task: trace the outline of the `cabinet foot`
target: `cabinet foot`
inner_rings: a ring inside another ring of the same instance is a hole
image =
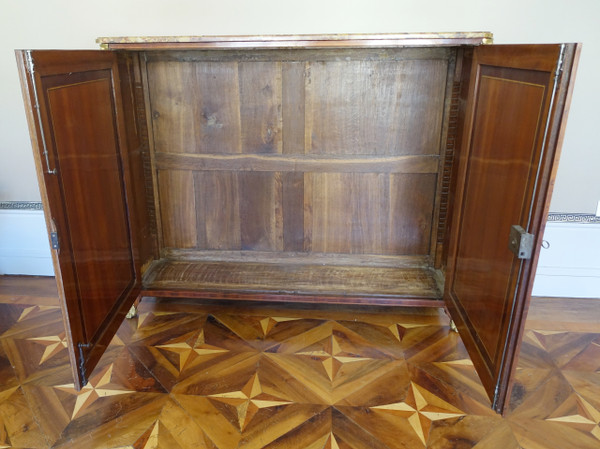
[[[129,311],[126,315],[126,319],[131,319],[137,316],[137,308],[135,304],[133,305],[132,305]]]
[[[454,321],[452,320],[451,319],[449,324],[451,329],[451,330],[457,333],[458,333],[458,330]]]

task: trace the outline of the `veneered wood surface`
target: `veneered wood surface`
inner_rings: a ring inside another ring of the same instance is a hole
[[[548,191],[549,178],[538,177],[538,167],[551,166],[555,158],[556,142],[548,139],[546,131],[551,114],[561,114],[560,107],[553,103],[554,73],[560,52],[560,45],[540,47],[538,52],[527,46],[496,47],[488,53],[485,49],[476,49],[471,75],[471,92],[459,163],[456,209],[454,219],[449,268],[446,283],[446,294],[453,317],[457,322],[484,383],[498,410],[503,410],[509,385],[513,357],[520,338],[522,321],[520,315],[526,311],[522,304],[528,297],[523,293],[529,289],[531,264],[523,263],[508,250],[508,237],[511,225],[519,225],[538,237],[540,226],[529,221],[533,201],[544,201],[538,196]],[[559,91],[558,97],[566,93]]]
[[[138,316],[123,323],[85,389],[77,393],[71,380],[58,297],[46,295],[55,288],[54,278],[16,278],[0,275],[0,406],[2,422],[0,445],[30,449],[120,447],[180,449],[250,447],[290,449],[333,446],[358,448],[435,449],[482,447],[489,449],[596,449],[600,443],[598,428],[600,417],[599,341],[600,325],[598,299],[533,298],[519,364],[518,385],[505,418],[494,413],[459,336],[449,329],[447,316],[439,309],[263,304],[152,298],[142,300]]]
[[[100,356],[122,318],[120,310],[139,293],[128,209],[127,195],[132,193],[126,147],[127,138],[122,114],[118,111],[122,107],[116,56],[108,53],[88,51],[36,51],[31,53],[34,69],[33,75],[25,70],[21,72],[26,96],[31,102],[29,117],[36,160],[49,230],[57,232],[60,248],[54,255],[60,279],[58,284],[67,328],[67,336],[76,383],[81,386]],[[38,94],[40,114],[35,113],[35,90]],[[44,153],[46,147],[48,152],[47,161]],[[43,134],[46,146],[41,143]],[[26,57],[20,54],[21,62]]]
[[[67,223],[63,241],[68,237],[71,245],[71,256],[78,280],[77,289],[82,308],[86,340],[91,340],[116,301],[129,289],[135,276],[132,264],[132,252],[129,234],[125,195],[115,125],[116,118],[113,112],[111,77],[110,70],[103,73],[93,73],[88,80],[68,81],[61,76],[56,87],[48,84],[54,84],[55,79],[46,79],[48,107],[53,126],[53,136],[56,147],[56,162],[61,184],[61,191]],[[81,116],[87,118],[82,124]]]

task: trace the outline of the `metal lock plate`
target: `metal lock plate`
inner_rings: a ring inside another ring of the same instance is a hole
[[[532,257],[534,245],[534,235],[528,233],[519,225],[513,225],[510,230],[509,243],[508,248],[520,259],[529,259]]]

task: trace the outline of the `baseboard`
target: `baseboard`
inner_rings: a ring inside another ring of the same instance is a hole
[[[600,298],[600,218],[591,215],[577,214],[551,214],[548,221],[544,237],[546,248],[541,249],[533,292],[535,296],[593,298]]]
[[[11,208],[6,207],[6,203],[1,203],[4,207],[0,209],[0,274],[37,275],[54,275],[53,267],[44,218],[43,212],[37,203],[26,203],[20,202],[10,204]]]

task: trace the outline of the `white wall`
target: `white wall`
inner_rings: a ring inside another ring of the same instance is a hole
[[[594,223],[582,224],[571,222],[552,222],[548,223],[544,234],[544,238],[548,244],[541,251],[532,295],[540,296],[600,298],[600,219]]]
[[[85,0],[3,0],[0,18],[0,167],[0,200],[26,201],[39,199],[13,50],[17,48],[96,48],[95,38],[99,36],[140,35],[322,33],[431,31],[493,31],[496,43],[541,42],[584,42],[584,47],[552,207],[552,211],[593,213],[600,198],[600,183],[597,179],[600,168],[600,154],[595,134],[600,120],[597,107],[600,102],[600,84],[595,79],[600,70],[600,0],[506,0],[502,1],[468,0],[450,2],[446,0],[307,0],[293,2],[281,0],[105,0],[101,2]]]

